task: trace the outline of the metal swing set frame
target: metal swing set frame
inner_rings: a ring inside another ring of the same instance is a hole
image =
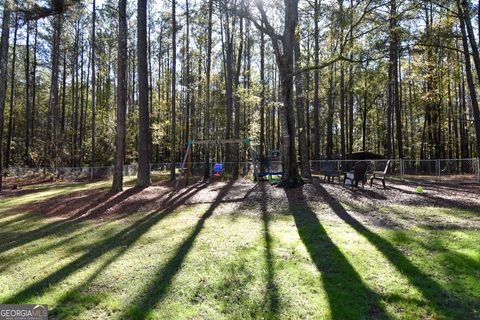
[[[217,144],[215,145],[224,144],[243,144],[251,154],[254,173],[254,176],[258,182],[257,158],[257,154],[252,147],[252,141],[248,138],[243,139],[227,139],[205,140],[192,140],[188,141],[186,150],[183,159],[180,171],[180,175],[176,183],[176,189],[178,188],[183,177],[185,181],[185,185],[188,185],[188,179],[191,169],[191,159],[192,149],[193,145],[204,145]]]

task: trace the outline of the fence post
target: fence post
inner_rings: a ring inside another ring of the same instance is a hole
[[[93,169],[94,168],[90,167],[90,181],[93,181]]]
[[[404,181],[404,159],[402,159],[404,158],[400,159],[400,167],[401,181]]]
[[[439,182],[441,180],[440,175],[441,175],[440,160],[438,159],[436,159],[436,162],[437,176]]]
[[[479,156],[476,160],[477,164],[477,182],[479,182],[480,184],[480,158]]]

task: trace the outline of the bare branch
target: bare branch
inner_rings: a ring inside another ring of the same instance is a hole
[[[384,59],[385,57],[386,56],[382,56],[374,58],[369,58],[362,60],[358,60],[349,58],[342,55],[339,55],[321,64],[312,66],[308,66],[299,70],[296,71],[290,74],[284,81],[290,79],[299,75],[303,73],[323,69],[337,62],[342,61],[346,61],[352,63],[356,63],[361,64],[372,61]]]

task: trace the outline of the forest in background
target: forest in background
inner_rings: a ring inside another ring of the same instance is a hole
[[[449,1],[349,0],[326,1],[314,0],[271,0],[147,1],[105,0],[101,2],[67,0],[23,1],[4,0],[2,15],[2,41],[0,48],[0,128],[4,169],[10,166],[72,167],[138,163],[149,170],[149,163],[181,161],[187,142],[193,140],[251,138],[261,159],[272,149],[281,149],[284,155],[286,178],[294,185],[300,178],[296,164],[300,160],[301,176],[309,177],[308,160],[343,159],[350,153],[363,150],[383,155],[387,158],[425,159],[478,157],[480,126],[477,97],[480,75],[480,61],[478,49],[480,7],[466,0]],[[239,162],[248,158],[239,145],[225,145],[220,148],[194,148],[192,161],[203,161],[210,158],[228,162]],[[143,185],[148,184],[150,174],[144,173]]]

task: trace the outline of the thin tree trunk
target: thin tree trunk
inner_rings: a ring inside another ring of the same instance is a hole
[[[57,142],[57,132],[59,121],[59,71],[60,45],[62,29],[63,19],[62,15],[57,15],[54,19],[54,30],[52,52],[52,71],[50,95],[49,112],[50,110],[49,143],[48,154],[50,163],[57,164],[56,158],[58,149]]]
[[[261,37],[260,42],[260,83],[261,87],[260,108],[260,135],[259,154],[260,168],[260,172],[265,172],[265,104],[266,100],[265,93],[266,86],[265,79],[265,37],[263,32],[261,32],[260,37]]]
[[[25,51],[26,49],[25,58],[25,82],[26,80],[25,89],[25,143],[24,158],[24,162],[27,166],[31,164],[30,157],[30,152],[29,148],[30,144],[30,130],[31,112],[30,81],[31,77],[30,72],[30,36],[31,28],[30,21],[26,21],[26,38]]]
[[[175,180],[176,178],[176,120],[176,44],[177,46],[176,39],[177,26],[176,23],[176,0],[172,0],[172,12],[171,10],[172,18],[172,59],[171,78],[172,76],[171,85],[171,89],[172,93],[171,98],[171,114],[170,151],[170,180]]]
[[[61,115],[60,124],[61,132],[62,136],[63,136],[65,129],[65,124],[66,102],[66,88],[67,80],[66,82],[67,74],[67,52],[66,47],[63,54],[63,64],[62,85],[62,94]],[[74,102],[73,89],[73,88],[75,84],[74,81],[74,73],[73,69],[74,67],[72,65],[72,80],[71,84],[72,92],[72,106]]]
[[[31,124],[30,136],[30,140],[33,146],[34,139],[36,135],[36,111],[37,83],[36,79],[37,69],[37,61],[38,39],[38,23],[39,22],[35,21],[35,25],[34,48],[33,52],[32,81],[32,96],[31,115],[31,119],[30,126]]]
[[[10,95],[9,120],[7,138],[7,143],[5,161],[5,167],[8,168],[10,164],[11,160],[11,145],[13,137],[13,120],[14,116],[13,113],[15,102],[15,86],[16,64],[16,48],[17,44],[18,24],[18,13],[16,13],[15,18],[14,32],[12,56],[11,75],[10,82],[11,80]]]
[[[240,98],[238,94],[239,83],[239,79],[241,70],[241,61],[243,49],[243,18],[240,19],[239,40],[239,47],[237,57],[237,63],[235,76],[234,95],[234,113],[235,117],[234,134],[235,139],[240,139]],[[239,149],[240,145],[235,143],[233,150],[234,154],[233,159],[233,169],[232,173],[233,179],[238,178],[239,172],[239,157],[240,151]]]
[[[0,112],[0,191],[2,191],[3,169],[3,140],[4,118],[5,102],[6,98],[7,84],[7,65],[8,59],[9,37],[10,17],[11,15],[10,0],[5,0],[4,5],[2,24],[2,30],[0,44]]]
[[[206,64],[206,81],[205,100],[204,123],[204,138],[209,140],[210,132],[210,118],[209,120],[210,112],[210,84],[211,78],[210,74],[211,68],[212,39],[212,26],[213,4],[213,0],[209,0],[208,19],[207,41]],[[210,176],[210,150],[207,144],[205,147],[205,158],[204,175],[204,179],[208,179]]]
[[[95,166],[96,162],[96,89],[97,91],[96,83],[96,69],[95,71],[96,63],[95,59],[96,39],[96,0],[93,0],[92,11],[92,30],[91,53],[91,67],[92,77],[91,81],[92,89],[92,101],[91,108],[92,112],[91,117],[91,155],[90,166]]]
[[[314,96],[313,100],[314,118],[314,160],[319,160],[320,154],[320,143],[319,104],[319,71],[318,69],[314,71]],[[319,0],[314,0],[314,61],[315,65],[319,65],[319,17],[320,13],[319,4]]]
[[[298,138],[299,151],[301,163],[301,176],[310,180],[311,176],[309,158],[308,151],[307,138],[305,124],[305,99],[302,86],[303,78],[300,73],[295,79],[296,99],[298,126],[297,132]],[[298,34],[295,43],[295,69],[300,71],[301,67],[301,59],[300,40]]]

